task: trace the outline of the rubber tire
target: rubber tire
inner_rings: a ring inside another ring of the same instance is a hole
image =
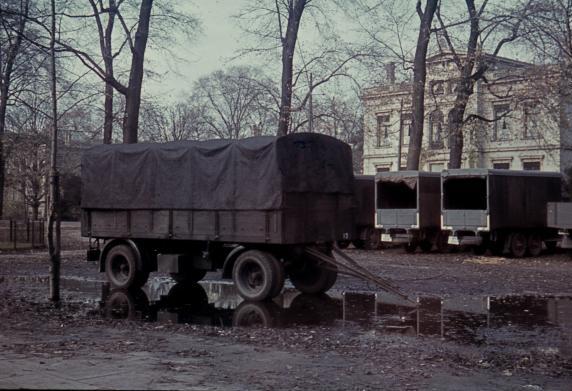
[[[290,280],[296,289],[304,293],[313,294],[324,293],[333,287],[337,279],[337,268],[334,270],[327,269],[320,267],[316,261],[307,258],[303,260],[302,259],[303,265],[299,265],[299,269],[290,270],[289,276]],[[336,268],[332,265],[328,265],[327,268]]]
[[[113,288],[120,289],[138,288],[145,284],[149,276],[149,272],[141,271],[138,267],[137,256],[132,248],[129,245],[121,244],[113,247],[107,254],[105,260],[105,273],[110,284]],[[123,269],[127,270],[116,270],[119,268]]]
[[[381,233],[376,229],[371,227],[367,227],[365,231],[365,236],[366,238],[364,242],[364,249],[369,250],[376,250],[380,248],[381,242]]]
[[[537,233],[530,233],[532,234],[528,235],[527,242],[527,249],[528,255],[533,256],[531,257],[536,257],[540,255],[542,251],[542,245],[543,241],[541,236]]]
[[[515,232],[510,235],[510,243],[509,248],[511,256],[515,258],[519,258],[524,257],[527,251],[527,238],[523,233],[519,232]]]
[[[203,279],[207,273],[207,270],[196,269],[192,269],[184,273],[170,273],[171,278],[178,283],[196,283]]]
[[[265,254],[267,258],[271,263],[274,270],[276,274],[276,282],[272,290],[270,298],[273,298],[279,295],[284,287],[286,274],[285,269],[283,263],[271,254]]]
[[[431,251],[433,246],[433,244],[430,240],[424,239],[419,244],[419,246],[422,252],[426,253]]]
[[[234,265],[232,275],[235,286],[240,296],[249,301],[262,301],[271,298],[276,289],[276,285],[279,281],[278,273],[271,259],[264,252],[257,250],[247,250],[239,255]]]

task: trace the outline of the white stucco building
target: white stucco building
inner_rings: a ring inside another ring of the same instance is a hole
[[[571,104],[558,92],[561,80],[558,67],[545,66],[540,67],[510,59],[483,55],[481,59],[490,65],[485,75],[485,80],[479,80],[470,99],[465,116],[468,120],[464,127],[463,167],[501,168],[552,171],[563,171],[572,165],[572,128],[569,120],[572,115]],[[364,108],[364,145],[363,174],[373,174],[378,171],[394,171],[406,166],[411,118],[411,82],[395,83],[394,69],[389,65],[386,84],[364,90],[362,97]],[[459,73],[451,54],[432,55],[427,62],[427,79],[425,95],[425,112],[423,146],[419,169],[429,171],[439,171],[447,167],[449,157],[448,116],[455,99],[455,80]]]

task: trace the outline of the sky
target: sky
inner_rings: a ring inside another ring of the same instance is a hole
[[[252,63],[253,60],[244,58],[231,60],[239,50],[246,47],[248,39],[238,26],[238,21],[233,16],[237,15],[242,7],[254,0],[183,0],[179,4],[184,7],[201,21],[202,32],[191,40],[185,38],[180,39],[175,49],[180,58],[177,62],[163,52],[147,51],[146,59],[150,68],[159,74],[144,81],[144,94],[172,102],[183,98],[190,93],[194,82],[201,77],[234,64]],[[500,54],[509,57],[525,60],[519,51],[508,47]],[[345,20],[336,21],[336,29],[341,27],[345,36],[352,33],[345,24]],[[280,72],[278,62],[275,69],[270,74]],[[413,48],[415,43],[412,39],[406,43]],[[415,0],[403,0],[405,5],[409,1],[413,7]],[[458,6],[460,0],[455,0],[456,5],[452,5],[453,9]],[[303,36],[307,40],[307,33]],[[415,18],[414,25],[418,22]]]
[[[186,93],[190,92],[193,82],[199,78],[228,65],[236,50],[243,47],[241,40],[241,32],[233,15],[237,14],[245,0],[193,0],[185,3],[192,14],[200,19],[203,31],[192,40],[180,40],[177,50],[181,55],[181,61],[174,61],[168,58],[164,58],[164,54],[152,53],[148,54],[153,67],[158,69],[162,76],[155,78],[146,81],[146,92],[157,95],[169,100],[175,100]]]

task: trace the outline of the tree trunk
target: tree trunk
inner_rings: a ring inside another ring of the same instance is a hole
[[[307,2],[307,0],[293,0],[289,2],[288,21],[285,37],[282,37],[282,67],[281,90],[281,97],[278,130],[277,135],[282,136],[287,134],[289,129],[291,114],[292,93],[293,71],[293,60],[301,18]],[[292,1],[295,4],[292,6]]]
[[[479,17],[475,8],[474,0],[466,0],[466,3],[470,17],[470,32],[465,61],[460,71],[461,75],[457,84],[457,93],[454,106],[448,116],[449,144],[449,162],[448,167],[452,169],[461,168],[464,143],[463,130],[464,120],[464,116],[469,99],[474,91],[475,77],[474,79],[473,71],[476,59],[478,39],[480,34],[479,27]],[[482,74],[483,70],[477,72]]]
[[[448,167],[452,169],[461,168],[462,162],[462,154],[464,145],[463,130],[463,122],[466,103],[458,103],[456,101],[454,107],[448,115],[449,138],[450,150]]]
[[[141,98],[141,91],[144,72],[144,56],[149,33],[150,21],[153,0],[142,0],[139,16],[138,26],[135,37],[127,95],[124,120],[123,125],[123,143],[137,143],[138,135],[138,123]]]
[[[103,141],[104,144],[112,144],[113,124],[113,99],[114,89],[112,85],[106,82],[105,87],[104,110],[104,118]]]
[[[108,20],[103,39],[102,52],[105,68],[105,74],[110,78],[114,78],[112,47],[112,36],[115,18],[117,11],[115,0],[109,0],[109,9]],[[104,121],[103,144],[111,144],[112,140],[114,113],[113,101],[114,99],[114,88],[112,84],[106,81],[105,86],[104,115]]]
[[[12,74],[16,58],[19,53],[28,15],[29,7],[29,0],[23,0],[21,4],[21,13],[19,23],[17,29],[17,34],[13,45],[9,46],[5,64],[3,73],[0,82],[0,220],[3,215],[4,198],[5,176],[4,138],[5,130],[7,108]]]
[[[59,189],[59,176],[57,168],[57,150],[58,128],[57,122],[58,118],[57,103],[56,77],[55,39],[56,29],[55,0],[51,0],[51,25],[50,58],[51,62],[50,77],[52,108],[52,126],[50,161],[50,201],[47,236],[50,261],[50,299],[54,302],[59,302],[60,298],[60,249],[61,245],[60,228],[60,215],[59,206],[60,202]]]
[[[426,77],[426,59],[430,35],[431,24],[437,7],[438,0],[427,0],[427,4],[424,12],[421,12],[421,1],[417,3],[418,11],[421,16],[421,20],[416,50],[414,62],[414,75],[412,97],[412,119],[410,140],[408,149],[407,166],[408,170],[419,170],[420,156],[422,147],[424,116],[424,104]]]

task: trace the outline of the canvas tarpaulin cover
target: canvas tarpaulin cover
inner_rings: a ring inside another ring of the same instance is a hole
[[[82,159],[82,209],[187,209],[210,210],[269,210],[282,208],[284,193],[352,193],[353,178],[350,146],[332,137],[316,134],[300,133],[281,137],[263,136],[236,140],[180,141],[160,144],[152,143],[105,145],[95,146],[84,152]]]
[[[411,189],[414,189],[417,184],[419,175],[417,172],[408,171],[406,172],[382,172],[378,174],[378,181],[383,182],[400,183],[404,184]]]

